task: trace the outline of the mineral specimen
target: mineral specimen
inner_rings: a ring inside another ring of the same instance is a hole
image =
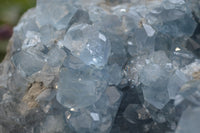
[[[10,41],[7,54],[4,61],[0,65],[0,133],[113,133],[199,133],[200,113],[200,31],[200,4],[198,0],[37,0],[36,8],[31,9],[25,13],[14,30],[13,36]]]

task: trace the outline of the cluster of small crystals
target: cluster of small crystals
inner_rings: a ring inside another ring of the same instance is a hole
[[[198,0],[38,0],[36,8],[28,10],[14,29],[14,33],[11,41],[10,50],[4,61],[0,66],[0,133],[90,133],[158,133],[198,133],[200,130],[200,63],[200,26],[199,22],[200,14],[200,4]]]

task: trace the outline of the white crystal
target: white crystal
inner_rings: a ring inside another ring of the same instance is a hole
[[[155,34],[155,31],[150,25],[143,23],[143,26],[148,36],[151,37]]]
[[[98,114],[96,113],[92,113],[94,112],[90,113],[90,115],[94,121],[99,121],[100,119]]]
[[[28,31],[26,34],[26,40],[25,38],[24,42],[22,46],[22,49],[26,49],[27,48],[32,47],[40,43],[41,41],[40,37],[41,37],[40,33],[39,33],[32,31]]]

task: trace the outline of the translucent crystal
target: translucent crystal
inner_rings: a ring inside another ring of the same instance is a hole
[[[150,12],[147,16],[149,24],[150,22],[156,30],[156,31],[160,31],[160,32],[168,35],[177,37],[184,36],[190,36],[192,35],[194,31],[196,26],[196,22],[194,21],[189,9],[185,7],[187,6],[186,5],[185,1],[170,1],[170,0],[163,1],[163,5],[161,8],[157,8],[159,12]]]
[[[67,28],[70,21],[76,12],[76,8],[75,8],[64,1],[60,1],[56,2],[52,1],[51,2],[40,1],[37,5],[37,24],[41,27],[45,25],[51,25],[55,27],[57,29],[62,29]]]
[[[199,106],[200,106],[199,102],[200,100],[200,86],[199,82],[200,84],[199,80],[192,80],[188,82],[182,86],[179,92],[179,94],[182,99],[183,102],[183,100],[188,101],[194,105]],[[178,98],[177,100],[179,100]]]
[[[46,59],[49,65],[53,67],[60,66],[61,66],[63,62],[66,57],[66,52],[63,50],[58,48],[58,47],[55,47],[51,48],[52,49],[48,52],[47,56],[47,59]]]
[[[95,70],[91,69],[91,68],[87,70],[87,68],[81,70],[77,70],[69,69],[65,68],[60,71],[60,79],[58,84],[59,90],[57,94],[57,100],[63,105],[69,108],[77,108],[84,107],[90,105],[98,100],[103,90],[105,89],[106,85],[107,84],[98,83],[102,79],[98,79],[102,77],[96,77],[94,74]],[[91,73],[89,76],[88,73]]]
[[[141,74],[141,81],[143,84],[148,86],[154,83],[162,77],[160,76],[166,76],[164,75],[165,73],[159,65],[155,64],[151,64],[147,66],[146,66],[143,70]]]
[[[64,40],[64,46],[68,48],[72,53],[75,56],[81,59],[85,64],[90,65],[94,65],[97,67],[101,67],[105,65],[107,63],[109,55],[110,55],[110,43],[108,39],[104,34],[103,32],[99,31],[96,27],[86,24],[78,24],[80,25],[75,25],[70,28],[67,33]]]
[[[15,65],[19,70],[22,74],[23,75],[28,76],[32,75],[32,74],[37,72],[41,70],[44,64],[44,61],[40,59],[36,56],[26,52],[22,51],[20,52],[15,54],[12,59],[13,59],[13,61]]]
[[[159,51],[154,53],[153,53],[149,56],[150,60],[148,61],[146,66],[143,69],[140,74],[140,82],[144,85],[142,88],[144,96],[144,99],[149,103],[156,107],[156,108],[161,109],[166,105],[169,100],[170,100],[169,95],[167,88],[169,77],[172,70],[173,72],[172,65],[169,60],[163,52]]]
[[[154,51],[154,43],[155,45],[154,40],[155,40],[154,37],[148,37],[147,33],[146,33],[145,29],[139,28],[140,29],[135,29],[131,32],[133,32],[129,38],[127,39],[128,49],[129,54],[134,57],[134,56],[141,55],[148,53],[150,53]]]
[[[75,130],[80,131],[82,130],[83,132],[87,132],[83,130],[91,129],[92,128],[92,124],[93,120],[92,120],[91,116],[84,114],[82,114],[76,117],[72,117],[70,120],[71,125],[76,128],[75,129]]]
[[[176,128],[176,133],[188,133],[190,132],[195,133],[199,133],[200,127],[199,128],[200,116],[200,108],[198,107],[196,108],[189,108],[183,113],[178,125],[177,130]]]
[[[96,113],[92,113],[94,112],[90,113],[90,115],[94,121],[99,121],[100,119],[98,114]]]
[[[121,67],[117,64],[113,64],[111,67],[110,65],[108,69],[109,79],[109,84],[112,85],[117,85],[121,82],[122,76]]]
[[[109,103],[112,105],[116,103],[120,100],[121,96],[120,92],[116,89],[118,88],[112,87],[108,87],[106,91],[106,95],[107,95],[109,99]]]
[[[84,65],[81,61],[75,58],[69,58],[69,60],[66,64],[67,67],[60,70],[58,86],[57,100],[63,105],[69,108],[80,108],[88,106],[96,102],[104,91],[106,89],[107,83],[104,78],[103,71],[96,69],[93,67]],[[74,67],[74,65],[78,65],[78,69]]]
[[[45,132],[43,133],[52,132],[62,132],[64,128],[63,120],[62,116],[57,115],[55,116],[51,115],[47,117],[45,122],[43,126],[42,128],[41,126],[40,132]]]
[[[42,43],[48,46],[48,45],[56,40],[57,40],[57,35],[58,37],[56,30],[53,26],[49,25],[45,25],[44,27],[43,25],[40,29],[40,33],[42,37],[41,40]]]
[[[172,99],[174,99],[178,92],[181,87],[188,81],[189,81],[190,78],[185,75],[181,71],[177,70],[172,76],[169,81],[167,86],[169,93],[169,97]]]
[[[155,30],[149,25],[147,24],[143,24],[143,26],[148,36],[150,36],[150,37],[154,35],[155,34]]]
[[[120,65],[120,66],[125,64],[127,60],[127,53],[125,47],[125,45],[122,38],[117,36],[118,35],[109,35],[109,37],[111,44],[111,51],[108,62],[110,64],[115,64],[115,63],[119,65]],[[120,49],[122,50],[119,50]]]
[[[112,126],[112,122],[116,113],[122,96],[120,92],[114,87],[109,87],[104,91],[105,96],[104,94],[97,102],[86,108],[81,109],[78,111],[72,112],[71,116],[69,118],[68,116],[67,122],[69,122],[76,132],[102,132],[109,133],[110,131],[110,127]]]

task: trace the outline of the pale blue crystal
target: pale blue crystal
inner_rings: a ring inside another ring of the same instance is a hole
[[[169,98],[168,90],[167,89],[168,77],[168,73],[159,66],[155,64],[152,64],[145,66],[142,72],[141,73],[141,82],[145,85],[142,87],[144,98],[146,101],[154,106],[159,109],[162,109],[170,99]]]
[[[182,72],[178,70],[170,77],[170,78],[167,86],[169,94],[169,97],[172,99],[174,99],[176,96],[179,90],[186,82],[190,80],[191,79]]]
[[[44,1],[38,2],[37,7],[37,18],[36,20],[40,28],[41,27],[45,25],[50,25],[54,26],[57,30],[68,28],[68,23],[69,25],[70,21],[74,15],[76,13],[77,9],[71,5],[68,4],[67,1],[63,0],[64,1],[59,1],[55,2],[55,1],[50,2]],[[53,5],[55,6],[52,6]]]
[[[58,85],[59,90],[57,94],[57,100],[63,105],[69,108],[80,108],[88,106],[94,103],[98,100],[101,95],[102,91],[105,89],[106,85],[107,84],[103,85],[100,83],[98,83],[100,79],[99,78],[94,76],[92,71],[96,71],[91,69],[87,70],[85,69],[79,70],[75,70],[67,68],[65,68],[60,71],[60,77]]]
[[[107,63],[109,55],[110,55],[110,50],[111,48],[109,40],[105,35],[104,33],[98,30],[95,26],[86,24],[79,24],[77,25],[73,25],[68,31],[65,37],[64,42],[64,46],[69,49],[74,56],[80,58],[85,64],[89,65],[93,65],[97,67],[102,67]]]
[[[108,70],[109,78],[109,84],[112,85],[117,85],[121,82],[122,76],[122,71],[121,73],[122,68],[117,64],[112,64],[114,65],[109,66]]]
[[[47,55],[46,59],[48,64],[53,67],[61,66],[64,61],[64,60],[66,57],[66,52],[64,50],[57,47],[52,47],[54,48],[51,48]]]
[[[65,67],[60,70],[58,86],[57,100],[64,106],[70,108],[81,108],[86,107],[96,102],[104,91],[106,89],[107,85],[106,79],[104,77],[104,72],[95,68],[91,66],[84,65],[84,63],[78,59],[73,57],[70,57],[68,61],[66,61]]]
[[[142,87],[144,98],[146,101],[154,106],[159,109],[162,109],[167,103],[170,100],[169,95],[167,88],[168,80],[169,82],[169,77],[171,76],[171,72],[173,72],[173,68],[172,65],[166,55],[163,51],[158,51],[149,55],[149,60],[146,61],[147,65],[143,67],[143,68],[140,73],[140,81],[143,85]]]
[[[81,133],[85,133],[89,132],[94,133],[92,132],[103,133],[109,133],[116,113],[117,113],[117,109],[119,105],[122,95],[118,89],[116,87],[112,86],[113,87],[107,87],[105,91],[104,90],[104,95],[95,103],[90,106],[89,107],[80,109],[80,111],[76,112],[72,112],[72,114],[67,121],[75,130],[76,132]]]
[[[36,56],[31,54],[24,51],[22,51],[20,52],[15,54],[12,59],[14,64],[22,74],[22,75],[26,76],[30,76],[35,73],[41,70],[44,64],[44,61],[40,59]]]
[[[199,133],[200,129],[199,123],[200,121],[200,109],[199,107],[193,108],[189,107],[191,108],[188,108],[188,109],[183,112],[185,113],[183,113],[178,125],[176,131],[176,133]]]

